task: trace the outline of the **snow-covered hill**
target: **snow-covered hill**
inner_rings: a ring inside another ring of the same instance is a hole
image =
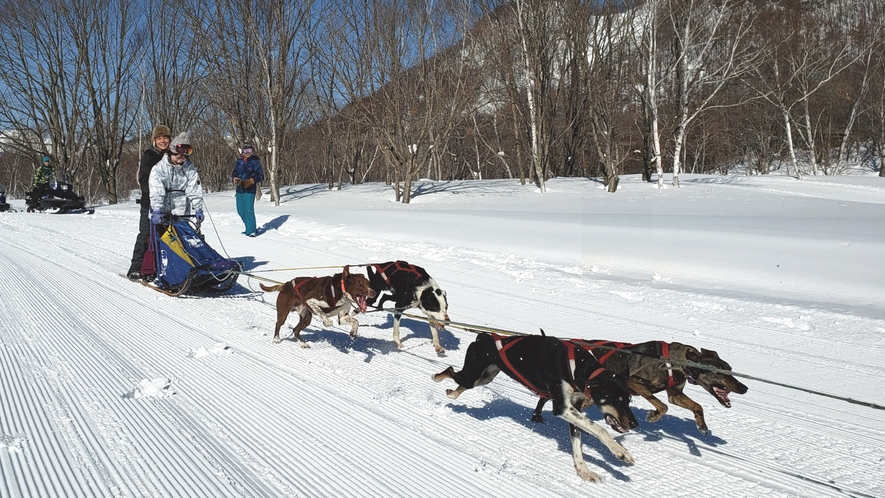
[[[878,177],[816,178],[687,176],[680,189],[662,189],[625,176],[616,195],[585,179],[553,179],[546,194],[512,181],[421,183],[411,205],[396,204],[385,186],[371,183],[330,192],[320,185],[286,187],[281,207],[258,202],[259,238],[242,237],[231,191],[208,195],[207,242],[264,278],[281,281],[297,276],[332,274],[335,269],[271,270],[405,260],[424,266],[447,292],[453,321],[528,333],[625,341],[668,340],[716,350],[743,378],[750,390],[726,410],[698,386],[685,391],[705,408],[710,434],[699,434],[690,413],[675,406],[656,425],[643,421],[652,405],[635,396],[632,406],[641,426],[616,439],[635,456],[635,466],[618,462],[596,440],[584,435],[584,457],[604,483],[584,483],[574,472],[566,423],[547,414],[545,425],[529,421],[536,397],[505,375],[452,401],[430,376],[452,365],[459,369],[474,334],[452,327],[440,334],[447,355],[435,355],[426,322],[404,318],[404,350],[392,346],[392,316],[376,312],[360,316],[360,336],[353,342],[342,327],[327,329],[317,320],[302,334],[312,347],[303,350],[294,341],[272,344],[275,294],[263,294],[254,280],[242,275],[234,290],[221,297],[171,298],[121,277],[128,264],[139,216],[136,204],[99,207],[94,215],[0,214],[0,497],[113,496],[351,496],[456,497],[617,496],[885,496],[885,411],[814,393],[885,404],[885,184]],[[599,411],[591,407],[587,416],[601,423]]]

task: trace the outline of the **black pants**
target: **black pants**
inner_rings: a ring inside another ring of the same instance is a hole
[[[35,205],[39,206],[41,198],[46,195],[50,192],[49,183],[39,183],[34,186],[32,193],[32,199]]]
[[[143,260],[148,247],[150,231],[150,205],[142,204],[140,209],[139,232],[134,247],[130,267],[127,274],[136,271],[140,271],[142,266]]]

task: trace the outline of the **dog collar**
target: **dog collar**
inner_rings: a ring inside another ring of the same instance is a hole
[[[583,392],[587,397],[592,399],[592,393],[590,387],[590,382],[591,380],[605,372],[607,370],[601,366],[594,370],[588,378],[584,388]]]

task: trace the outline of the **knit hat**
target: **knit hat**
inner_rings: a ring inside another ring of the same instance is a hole
[[[254,145],[250,142],[246,142],[242,144],[241,150],[246,149],[253,149],[254,151]]]
[[[192,147],[190,143],[189,133],[186,130],[172,139],[169,150],[173,153],[183,153],[189,155],[192,153]],[[179,152],[179,148],[181,149]]]
[[[156,125],[152,132],[152,140],[153,140],[160,136],[164,136],[171,137],[171,132],[170,128],[164,125]]]
[[[48,156],[43,156],[41,162],[42,163],[51,162],[51,158]]]

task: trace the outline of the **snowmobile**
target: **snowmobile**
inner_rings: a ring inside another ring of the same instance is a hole
[[[143,275],[156,275],[153,284],[154,288],[168,295],[177,296],[184,294],[223,293],[234,285],[242,268],[241,264],[235,260],[224,258],[206,243],[194,216],[179,216],[167,214],[163,218],[169,222],[156,225],[152,224],[148,250],[142,270]]]
[[[0,183],[0,212],[11,211],[11,205],[6,202],[6,191],[4,186]]]
[[[89,214],[93,214],[95,210],[94,207],[87,207],[85,201],[84,197],[76,195],[73,190],[71,184],[63,181],[58,181],[49,184],[49,188],[44,195],[39,198],[35,198],[35,188],[26,193],[25,201],[28,213],[48,211],[54,213],[82,212]]]

